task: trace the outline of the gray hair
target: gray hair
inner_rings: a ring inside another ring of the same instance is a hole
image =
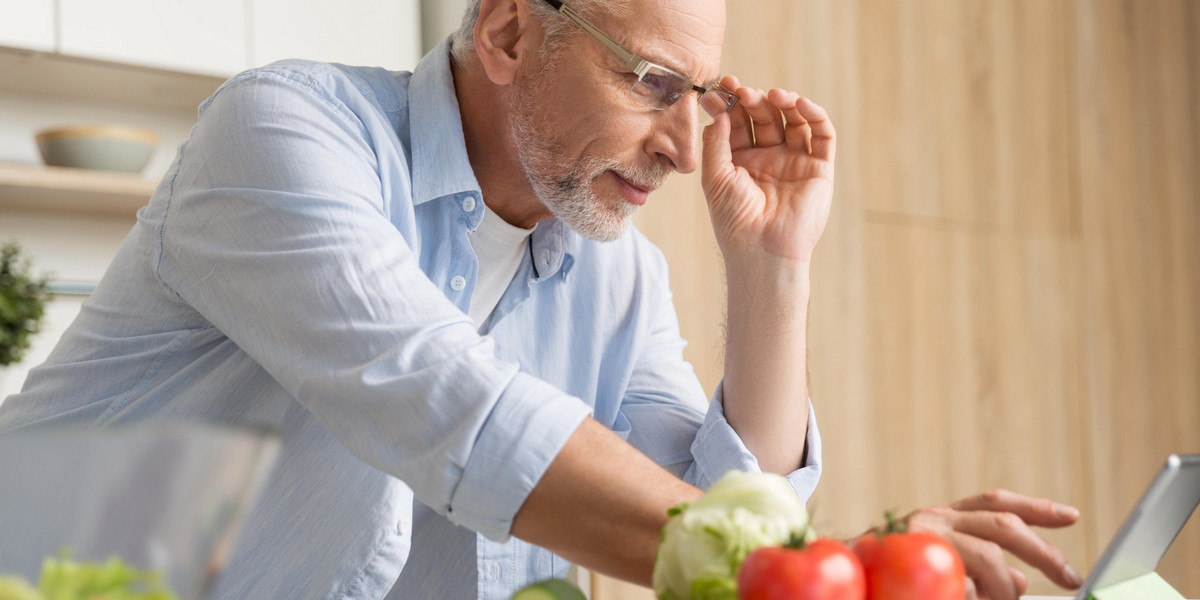
[[[557,14],[556,10],[544,0],[528,0],[532,14],[542,22],[545,33],[545,41],[542,48],[543,56],[552,55],[562,47],[562,42],[571,30],[577,27],[565,17]],[[458,30],[451,37],[451,53],[453,61],[460,64],[474,53],[474,28],[480,12],[481,0],[467,0],[466,10]],[[569,5],[578,12],[587,17],[601,8],[615,14],[623,14],[628,7],[629,0],[572,0]]]

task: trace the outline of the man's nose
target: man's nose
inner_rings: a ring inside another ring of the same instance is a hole
[[[695,171],[699,163],[699,143],[700,137],[699,114],[700,107],[694,99],[685,98],[655,115],[657,122],[647,146],[648,152],[670,163],[674,171],[685,174]]]

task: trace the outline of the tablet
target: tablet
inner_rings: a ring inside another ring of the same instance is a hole
[[[1075,600],[1086,600],[1091,592],[1152,572],[1200,502],[1200,454],[1174,455],[1168,457],[1165,465],[1152,482],[1114,537],[1080,589]]]

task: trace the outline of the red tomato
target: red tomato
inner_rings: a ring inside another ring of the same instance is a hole
[[[801,549],[781,547],[762,547],[751,553],[744,561],[738,574],[738,596],[740,600],[864,600],[866,589],[862,566],[850,548],[835,540],[820,538]]]
[[[965,570],[960,557],[952,545],[940,536],[923,532],[904,533],[868,534],[858,539],[854,547],[865,571],[869,600],[962,600],[965,596]]]

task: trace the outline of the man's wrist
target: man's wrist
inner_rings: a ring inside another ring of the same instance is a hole
[[[751,305],[766,302],[775,303],[781,299],[807,306],[811,285],[809,262],[784,259],[761,258],[748,260],[726,261],[726,272],[727,292],[730,310],[744,301]]]
[[[750,287],[767,292],[771,289],[779,289],[793,292],[798,287],[809,288],[809,276],[812,270],[811,259],[783,258],[760,252],[744,252],[725,257],[725,275],[731,289],[737,286],[741,288]]]

